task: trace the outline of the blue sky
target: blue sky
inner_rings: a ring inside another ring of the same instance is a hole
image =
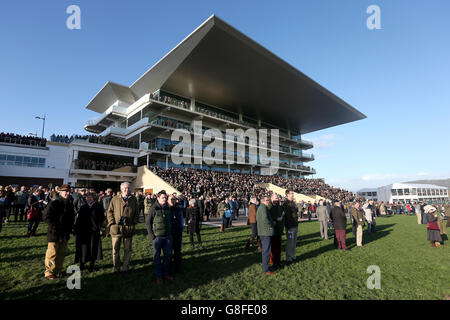
[[[83,108],[107,81],[130,85],[213,13],[265,47],[365,114],[368,119],[312,133],[303,137],[316,143],[312,152],[317,158],[311,164],[328,183],[354,190],[364,187],[374,187],[397,181],[430,178],[449,178],[450,72],[450,34],[450,1],[313,0],[303,1],[118,1],[86,0],[18,1],[2,2],[0,13],[0,108],[2,116],[0,131],[41,135],[42,121],[34,119],[34,115],[47,115],[45,137],[53,134],[84,134],[83,123],[97,114]],[[81,30],[69,30],[66,26],[66,8],[73,3],[81,8]],[[381,10],[381,30],[369,30],[366,25],[368,5],[377,4]]]

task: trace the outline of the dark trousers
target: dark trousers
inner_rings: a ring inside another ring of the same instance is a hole
[[[271,236],[260,236],[260,238],[262,245],[262,272],[264,273],[269,272],[269,265],[271,249]]]
[[[25,205],[16,204],[15,206],[15,210],[14,214],[15,218],[15,222],[19,221],[18,220],[18,216],[20,217],[20,221],[23,221],[25,216]],[[19,214],[20,212],[20,216]]]
[[[190,235],[190,242],[193,247],[194,245],[194,232],[190,232],[189,237]],[[201,239],[200,232],[195,232],[197,236],[197,241],[200,245],[202,243]]]
[[[345,250],[347,249],[346,244],[346,230],[335,230],[337,240],[338,244],[338,249],[342,249]]]
[[[173,251],[172,258],[170,266],[170,273],[179,273],[181,270],[182,252],[181,254],[182,244],[182,233],[175,233],[172,235],[173,239]]]
[[[281,247],[282,243],[281,236],[277,236],[272,236],[271,239],[271,246],[270,263],[273,265],[279,265],[281,262]]]
[[[224,231],[225,229],[230,227],[231,225],[231,218],[222,217],[224,218],[222,219],[223,227]]]
[[[165,237],[157,237],[152,241],[153,247],[153,256],[155,272],[157,278],[160,279],[168,275],[169,273],[169,269],[172,253],[172,246],[173,240],[172,235]],[[161,249],[163,252],[164,259],[161,264]]]
[[[30,220],[28,224],[28,235],[35,235],[40,222],[40,218],[36,218],[31,220]]]

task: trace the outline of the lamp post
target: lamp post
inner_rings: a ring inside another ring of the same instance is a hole
[[[46,117],[44,113],[44,117],[42,117],[36,116],[35,119],[38,119],[43,120],[42,136],[42,140],[43,139],[45,124]]]

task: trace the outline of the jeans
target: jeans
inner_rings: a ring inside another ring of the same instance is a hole
[[[15,217],[15,221],[18,221],[18,216],[20,217],[20,221],[24,221],[23,220],[25,216],[25,205],[16,204],[15,207],[15,211],[14,213]],[[19,214],[20,211],[20,216]]]
[[[28,226],[28,235],[35,235],[40,222],[40,218],[35,218],[31,220],[30,219]]]
[[[181,268],[182,255],[181,251],[182,245],[182,233],[175,233],[172,235],[173,239],[173,252],[170,270],[172,273],[176,273],[180,272]]]
[[[269,264],[271,249],[271,237],[269,236],[260,236],[260,238],[262,245],[262,272],[264,273],[269,272]]]
[[[153,256],[156,278],[161,279],[169,274],[169,269],[172,253],[173,239],[171,234],[170,236],[162,237],[157,236],[152,242],[153,246]],[[161,250],[163,251],[164,259],[163,263],[161,263]]]
[[[286,243],[286,259],[288,262],[295,261],[296,259],[295,251],[296,247],[298,229],[298,225],[297,227],[287,229],[286,232],[287,236]]]

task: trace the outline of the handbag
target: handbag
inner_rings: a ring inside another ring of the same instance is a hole
[[[27,211],[27,220],[29,221],[35,219],[39,216],[39,212],[38,209],[33,206]]]

